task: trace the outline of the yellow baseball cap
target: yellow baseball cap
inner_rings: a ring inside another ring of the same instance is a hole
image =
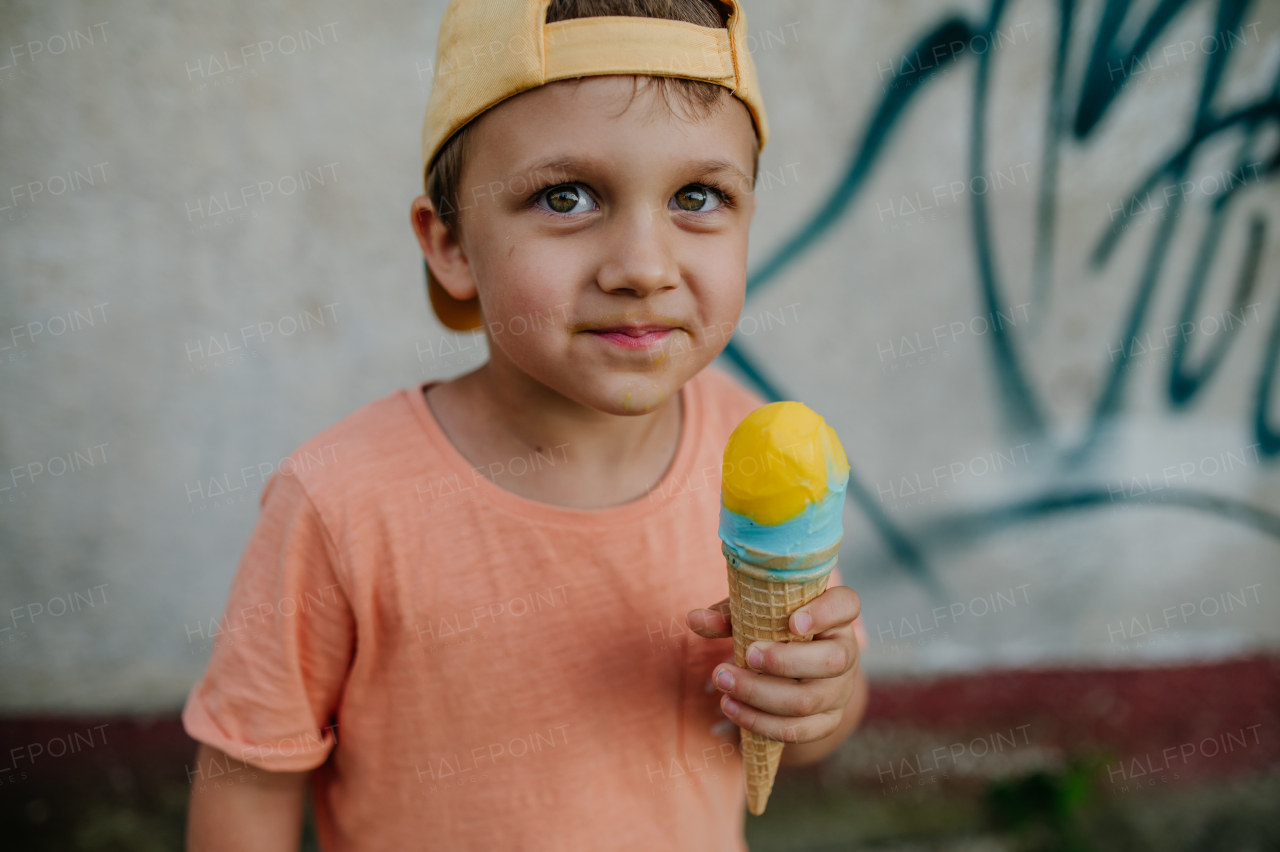
[[[664,76],[706,81],[726,87],[746,105],[754,121],[759,147],[763,149],[769,133],[753,60],[747,48],[747,20],[738,0],[723,0],[730,10],[725,28],[710,28],[684,22],[657,18],[611,16],[578,18],[546,24],[546,11],[552,0],[452,0],[441,22],[432,86],[423,127],[423,175],[449,138],[477,116],[510,97],[557,80],[606,75]],[[428,289],[433,310],[444,325],[457,331],[479,328],[482,323],[478,299],[457,301],[442,288],[427,269]]]

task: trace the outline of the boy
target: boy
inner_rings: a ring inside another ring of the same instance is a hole
[[[820,760],[849,735],[866,700],[853,633],[858,597],[838,581],[790,620],[793,633],[817,633],[812,644],[757,643],[746,670],[733,666],[725,600],[726,574],[716,535],[721,452],[734,425],[762,402],[706,366],[724,346],[742,308],[753,174],[767,131],[738,4],[700,0],[454,0],[442,24],[437,72],[423,135],[428,194],[412,203],[412,221],[427,261],[432,307],[452,329],[484,327],[491,359],[469,375],[401,392],[369,405],[306,444],[295,455],[332,444],[339,466],[300,465],[270,481],[228,603],[246,633],[217,647],[183,714],[187,731],[201,743],[188,823],[191,850],[296,850],[306,785],[310,787],[325,850],[460,849],[743,849],[744,786],[736,725],[788,743],[785,763]]]

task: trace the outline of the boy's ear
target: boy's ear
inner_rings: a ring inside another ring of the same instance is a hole
[[[424,256],[433,276],[449,295],[458,301],[467,301],[476,297],[478,292],[468,260],[458,238],[445,224],[427,195],[416,197],[411,206],[411,222]]]

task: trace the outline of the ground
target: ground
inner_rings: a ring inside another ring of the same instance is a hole
[[[1109,780],[1104,761],[1083,757],[1043,761],[1039,766],[993,777],[970,773],[908,787],[905,782],[881,784],[865,767],[866,742],[856,737],[830,760],[818,766],[782,771],[764,817],[747,817],[747,836],[753,852],[833,852],[841,850],[992,852],[1108,852],[1112,850],[1166,852],[1249,852],[1280,849],[1280,766],[1256,768],[1230,778],[1208,776],[1124,791]],[[167,724],[141,731],[114,724],[122,749],[98,752],[70,773],[48,771],[56,764],[37,765],[14,784],[0,778],[0,847],[28,852],[163,852],[181,850],[188,788],[182,762],[191,744]],[[163,741],[167,746],[148,750],[127,746],[140,741]],[[310,829],[305,849],[317,849]]]

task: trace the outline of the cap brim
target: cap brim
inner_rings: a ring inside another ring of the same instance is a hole
[[[468,331],[481,328],[483,323],[478,297],[463,301],[450,296],[433,276],[428,266],[424,262],[429,300],[435,314],[442,324],[455,331]]]

